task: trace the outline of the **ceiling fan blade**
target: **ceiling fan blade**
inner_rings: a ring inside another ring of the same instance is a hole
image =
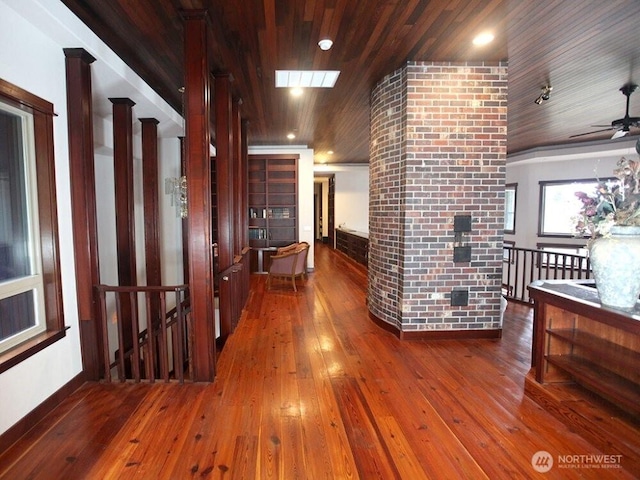
[[[623,137],[628,134],[628,130],[619,130],[615,132],[611,138],[611,139],[615,139]]]
[[[578,134],[577,134],[569,136],[569,138],[573,138],[582,136],[589,135],[606,131],[609,131],[613,129],[612,127],[604,129]]]

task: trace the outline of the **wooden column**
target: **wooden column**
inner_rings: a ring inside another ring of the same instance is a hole
[[[78,312],[80,321],[80,333],[83,369],[87,380],[98,380],[102,371],[102,338],[97,305],[94,295],[93,286],[99,283],[100,276],[98,254],[97,216],[96,212],[91,82],[91,65],[96,59],[82,48],[64,49],[66,68],[68,132],[71,196],[71,208]]]
[[[189,278],[193,333],[193,349],[192,354],[194,381],[213,381],[215,376],[215,337],[213,295],[213,274],[211,224],[211,210],[210,143],[209,127],[210,117],[210,79],[207,48],[207,37],[208,27],[206,10],[183,10],[184,27],[185,89],[185,108],[186,134],[184,143],[187,186],[189,269]]]
[[[248,144],[247,137],[248,123],[245,119],[241,121],[240,138],[240,159],[242,166],[242,185],[241,196],[242,200],[240,209],[240,213],[242,220],[242,227],[240,233],[243,248],[250,246],[249,245],[249,233],[248,229],[249,219],[248,211],[249,207],[248,198]]]
[[[160,243],[159,236],[159,188],[157,142],[158,144],[157,130],[158,120],[154,118],[141,118],[142,136],[142,161],[143,183],[144,227],[146,275],[146,283],[150,286],[158,286],[162,284]],[[151,317],[159,320],[160,312],[159,298],[154,296],[151,300]]]
[[[243,244],[244,237],[243,232],[248,229],[247,201],[243,202],[242,196],[244,187],[247,183],[246,174],[242,160],[242,155],[241,118],[240,109],[241,101],[235,98],[232,104],[231,123],[232,135],[232,155],[233,201],[234,211],[232,216],[233,220],[233,255],[239,255],[246,244]],[[246,219],[245,223],[242,222]]]
[[[217,210],[218,218],[218,259],[219,269],[222,273],[233,265],[234,247],[233,229],[234,225],[233,192],[232,129],[232,105],[230,89],[230,76],[226,74],[215,75],[215,88],[216,150],[217,196],[218,206]],[[233,293],[230,285],[229,276],[225,275],[219,281],[220,334],[223,341],[233,332]]]
[[[233,185],[234,181],[233,177],[232,144],[232,105],[230,89],[230,74],[216,74],[215,79],[215,102],[216,158],[218,213],[218,228],[219,260],[220,270],[223,271],[233,263],[234,250],[233,233]]]
[[[118,285],[123,286],[137,286],[135,236],[134,199],[133,186],[133,140],[132,109],[135,103],[127,98],[109,98],[113,105],[113,139],[114,161],[115,191],[116,243],[118,274]],[[121,324],[124,332],[131,332],[133,306],[128,296],[121,298],[121,317],[117,319]],[[129,335],[124,335],[124,346],[127,351],[133,346],[133,338]]]

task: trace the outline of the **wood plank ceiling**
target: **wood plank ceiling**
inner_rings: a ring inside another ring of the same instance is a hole
[[[640,18],[640,1],[634,0],[369,0],[109,0],[61,0],[179,112],[182,104],[179,89],[183,84],[183,35],[180,9],[207,8],[211,19],[210,55],[213,73],[232,73],[234,94],[242,100],[242,114],[249,122],[249,145],[306,144],[315,149],[318,160],[326,156],[328,163],[368,163],[369,143],[369,94],[373,85],[407,61],[509,61],[508,152],[513,153],[541,146],[610,138],[613,130],[571,138],[571,136],[600,129],[591,125],[608,125],[624,116],[626,99],[618,89],[629,80],[640,84],[640,29],[635,25]],[[308,89],[303,96],[294,100],[285,89],[274,88],[276,69],[336,69],[342,71],[334,89]],[[472,37],[487,29],[497,36],[492,44],[478,49],[471,44]],[[547,83],[554,87],[549,100],[538,105],[533,102]],[[631,96],[630,116],[640,116],[640,91]],[[316,43],[326,36],[335,42],[330,51],[321,51]],[[287,140],[286,134],[295,130],[296,140]],[[631,128],[631,135],[640,133],[640,129]]]

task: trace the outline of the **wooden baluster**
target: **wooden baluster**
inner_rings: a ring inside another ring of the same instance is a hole
[[[154,303],[150,300],[150,294],[147,294],[147,348],[148,355],[146,359],[147,369],[147,377],[150,383],[154,383],[155,381],[156,364],[157,353],[155,341],[156,341],[156,337],[154,329],[154,322],[155,318],[154,313],[158,313],[153,307]]]
[[[100,313],[101,313],[100,317],[102,333],[102,337],[104,344],[102,345],[102,349],[104,365],[104,381],[111,384],[110,358],[109,351],[108,322],[106,304],[106,291],[100,288],[99,291]]]
[[[122,295],[118,292],[115,292],[116,310],[116,319],[118,338],[118,358],[116,359],[117,365],[118,377],[121,382],[125,382],[125,364],[124,360],[126,353],[126,349],[124,340],[123,323],[122,316],[123,314],[120,296]]]
[[[166,298],[165,291],[160,292],[160,342],[159,349],[160,373],[165,382],[169,382],[169,373],[168,356],[167,341]]]
[[[183,326],[184,318],[182,312],[181,300],[180,295],[180,289],[175,289],[176,311],[176,321],[175,336],[177,341],[173,343],[175,344],[174,353],[175,366],[174,368],[176,376],[180,383],[184,383],[184,351],[183,346],[184,330]]]
[[[135,382],[140,383],[140,362],[139,339],[138,303],[138,297],[136,292],[130,290],[129,295],[129,303],[131,306],[131,324],[132,346],[132,366],[132,375]]]

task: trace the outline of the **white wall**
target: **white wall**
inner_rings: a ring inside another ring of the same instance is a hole
[[[636,138],[583,143],[577,146],[535,149],[518,155],[509,156],[506,169],[506,183],[517,183],[516,214],[515,235],[505,234],[505,240],[515,241],[517,247],[528,248],[536,248],[537,242],[572,244],[585,244],[584,240],[568,238],[538,237],[539,182],[543,181],[611,177],[617,161],[623,156],[636,159],[635,144]]]
[[[136,117],[156,117],[159,121],[159,136],[168,138],[160,141],[159,155],[162,175],[179,165],[179,151],[174,137],[181,129],[181,117],[162,100],[58,0],[0,0],[0,77],[52,103],[56,114],[53,121],[60,257],[65,325],[69,327],[64,338],[8,370],[0,375],[0,435],[82,371],[75,280],[72,229],[67,127],[65,64],[63,48],[86,48],[97,60],[92,66],[96,135],[98,187],[98,204],[113,205],[113,195],[108,188],[110,154],[108,145],[110,105],[107,97],[129,97],[137,103],[134,109]],[[168,284],[182,283],[180,243],[180,223],[168,218],[162,222],[163,274]],[[105,276],[113,278],[113,254],[101,253],[101,268]],[[99,239],[104,249],[112,236],[111,225],[99,225],[104,237]],[[136,223],[140,225],[139,214],[141,193],[136,193]],[[167,209],[164,197],[161,201],[161,213]],[[144,231],[140,227],[136,237],[139,242]],[[133,130],[139,132],[139,125]]]
[[[348,228],[362,232],[369,233],[369,167],[367,163],[363,165],[343,165],[339,166],[325,165],[315,165],[315,173],[321,175],[333,173],[335,177],[335,192],[334,201],[335,227],[344,224]]]
[[[299,154],[298,171],[298,204],[299,216],[298,220],[299,232],[299,241],[305,241],[309,243],[310,247],[307,262],[308,269],[314,269],[314,192],[313,169],[313,150],[309,149],[305,146],[250,146],[248,150],[249,155],[293,154]]]

